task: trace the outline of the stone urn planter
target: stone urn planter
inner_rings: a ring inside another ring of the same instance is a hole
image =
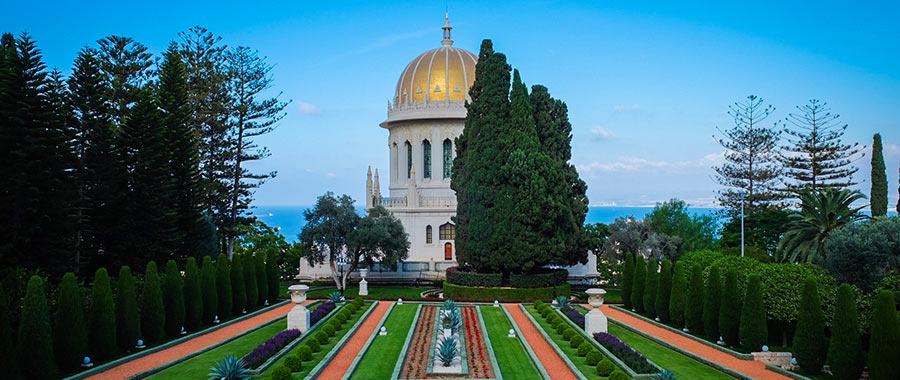
[[[309,324],[310,320],[309,316],[309,312],[303,304],[307,299],[307,292],[310,288],[306,285],[293,285],[288,288],[290,294],[291,300],[295,305],[288,314],[287,319],[287,329],[298,329],[301,333],[305,332],[310,328]]]
[[[585,320],[585,330],[588,334],[592,335],[596,333],[604,333],[608,332],[608,321],[606,317],[599,308],[603,305],[603,297],[606,293],[605,290],[597,288],[591,288],[586,291],[588,298],[588,302],[592,309],[587,314]]]

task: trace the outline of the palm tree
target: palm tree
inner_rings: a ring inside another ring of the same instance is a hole
[[[788,229],[779,242],[777,249],[777,254],[780,261],[795,262],[823,262],[825,258],[825,243],[832,232],[844,225],[867,218],[858,212],[865,206],[852,207],[852,203],[865,197],[862,193],[845,189],[823,188],[815,191],[808,190],[801,193],[801,209],[799,213],[791,215],[792,220],[788,223]]]

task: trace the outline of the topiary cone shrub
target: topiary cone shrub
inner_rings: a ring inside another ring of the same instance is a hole
[[[267,286],[268,290],[268,299],[270,303],[274,303],[278,298],[280,286],[279,281],[279,272],[277,260],[274,250],[270,250],[266,256],[266,274],[268,282]]]
[[[862,355],[857,308],[853,288],[848,284],[844,283],[839,287],[832,322],[831,336],[827,358],[832,375],[838,380],[856,380],[860,378],[864,363]]]
[[[882,290],[878,295],[875,306],[870,333],[871,334],[868,359],[868,366],[869,380],[882,380],[895,379],[900,370],[900,348],[900,319],[897,314],[894,294],[887,290]]]
[[[200,271],[197,265],[195,258],[189,257],[186,262],[185,266],[184,285],[185,321],[186,328],[191,331],[197,331],[202,327],[203,311],[203,299],[200,276]]]
[[[734,347],[740,344],[741,307],[741,302],[742,296],[738,288],[736,271],[732,269],[725,274],[725,286],[720,304],[719,315],[719,326],[720,334],[727,345]]]
[[[18,337],[18,354],[17,359],[19,368],[27,379],[50,379],[54,371],[54,360],[50,318],[44,283],[41,277],[35,275],[29,279],[24,298]]]
[[[632,308],[640,313],[644,312],[644,304],[643,299],[646,282],[646,263],[642,256],[635,254],[635,263],[633,279],[633,285],[631,289],[631,298]]]
[[[88,315],[88,338],[90,351],[96,361],[110,360],[116,352],[116,318],[115,307],[110,286],[110,278],[105,268],[100,268],[95,272],[92,290],[91,302]]]
[[[707,280],[704,295],[704,304],[702,316],[703,326],[703,330],[706,336],[713,341],[717,341],[719,336],[719,326],[718,321],[720,309],[721,295],[721,275],[720,277],[718,266],[711,266]]]
[[[685,308],[685,326],[693,333],[699,335],[703,333],[703,314],[705,295],[705,286],[702,275],[702,268],[696,264],[693,268],[685,268],[690,270],[690,280],[688,284],[688,293],[687,302]]]
[[[165,276],[163,280],[163,294],[165,314],[165,330],[166,334],[173,337],[179,335],[185,322],[185,310],[183,280],[182,276],[174,260],[168,260],[166,267]]]
[[[742,347],[750,351],[761,351],[761,347],[765,344],[768,337],[768,330],[765,311],[762,298],[761,287],[761,277],[758,275],[751,275],[748,280],[741,313],[740,326],[740,340]]]
[[[243,274],[244,274],[246,298],[246,307],[249,309],[257,306],[257,301],[259,297],[258,284],[256,276],[256,265],[253,256],[248,253],[241,255]]]
[[[238,254],[234,254],[231,261],[231,283],[233,295],[232,304],[232,310],[234,315],[241,315],[246,307],[247,298],[245,284],[243,266],[243,261]]]
[[[165,313],[157,266],[154,261],[150,261],[146,267],[146,271],[143,285],[141,315],[141,329],[143,338],[148,342],[153,343],[161,341],[165,335],[164,329],[165,325]]]
[[[685,264],[679,261],[675,266],[673,275],[668,307],[668,314],[671,324],[677,328],[684,328],[685,319],[687,296],[687,278],[685,270]]]
[[[217,259],[216,264],[216,273],[217,305],[217,314],[221,321],[230,318],[232,310],[232,303],[233,295],[231,283],[231,270],[230,261],[225,254],[220,254]]]
[[[817,374],[821,371],[824,364],[827,347],[824,330],[825,326],[825,318],[818,292],[818,284],[816,278],[811,276],[804,282],[801,294],[801,302],[797,320],[797,325],[794,337],[792,350],[799,366],[808,374]]]
[[[210,257],[206,255],[203,259],[203,263],[200,269],[200,273],[203,310],[202,318],[204,323],[209,324],[213,323],[218,311],[218,290],[216,286],[216,269]]]
[[[644,313],[652,317],[657,315],[655,308],[656,297],[659,280],[659,267],[657,257],[651,257],[646,268],[646,281],[643,298],[643,305]]]
[[[257,304],[260,306],[264,305],[267,300],[268,294],[268,280],[266,275],[265,262],[265,258],[263,252],[257,252],[254,256],[258,295],[257,296]]]
[[[624,306],[629,310],[633,308],[631,300],[631,296],[633,287],[633,279],[635,268],[635,261],[633,253],[626,253],[623,269],[620,282],[621,286],[621,292]]]
[[[117,288],[119,301],[116,305],[117,345],[121,351],[130,351],[135,345],[140,336],[141,329],[137,293],[134,279],[131,271],[128,266],[122,266],[119,271],[118,285]]]
[[[672,262],[665,258],[662,263],[658,279],[658,287],[656,292],[656,296],[654,310],[663,323],[670,323],[670,318],[669,307],[671,295],[673,275],[672,270]]]
[[[64,275],[60,285],[53,329],[54,336],[53,341],[55,349],[55,355],[58,365],[63,371],[72,372],[78,369],[82,358],[88,354],[86,323],[84,317],[82,292],[74,274],[70,272]]]

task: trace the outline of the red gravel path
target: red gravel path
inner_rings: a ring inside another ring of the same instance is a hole
[[[790,378],[766,369],[765,364],[759,361],[747,360],[742,360],[692,339],[660,327],[631,315],[609,307],[605,304],[600,308],[608,317],[637,329],[643,332],[663,340],[693,354],[756,379],[761,380],[790,380]]]
[[[354,360],[361,351],[370,337],[375,331],[383,317],[391,306],[392,302],[380,301],[376,306],[374,310],[369,314],[364,322],[354,331],[352,336],[347,340],[345,344],[316,378],[318,380],[339,380],[346,374]]]
[[[520,308],[518,304],[503,304],[520,330],[524,339],[526,344],[530,346],[546,371],[550,376],[552,380],[576,380],[578,379],[562,358],[556,352],[545,339]]]
[[[85,379],[88,380],[118,380],[125,379],[143,372],[160,366],[223,341],[272,320],[286,315],[294,305],[292,302],[282,306],[221,328],[179,344],[143,357],[127,362]],[[309,299],[305,304],[313,302]]]

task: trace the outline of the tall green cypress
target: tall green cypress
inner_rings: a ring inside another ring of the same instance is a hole
[[[257,291],[258,289],[257,301],[258,305],[263,305],[267,301],[268,293],[268,280],[266,275],[264,258],[264,254],[261,252],[257,252],[254,256],[255,272],[257,283]]]
[[[816,278],[811,276],[804,281],[801,296],[801,300],[797,320],[797,325],[794,337],[792,350],[797,360],[798,365],[806,372],[810,374],[817,374],[821,371],[825,361],[825,356],[828,350],[825,334],[825,318],[818,292],[818,284]]]
[[[245,309],[247,304],[247,297],[243,269],[243,262],[242,255],[236,253],[232,258],[231,263],[231,281],[233,297],[232,302],[232,310],[234,315],[241,315]]]
[[[740,318],[740,329],[739,334],[741,346],[747,350],[754,351],[761,350],[761,347],[765,344],[768,337],[768,331],[765,308],[763,303],[761,287],[761,278],[758,274],[749,276],[743,301]]]
[[[229,319],[232,311],[232,300],[233,298],[231,282],[231,272],[230,261],[224,253],[220,254],[216,262],[216,285],[218,293],[217,297],[218,303],[218,313],[220,320]]]
[[[737,272],[733,269],[726,271],[724,286],[721,300],[718,320],[720,333],[726,343],[730,346],[735,347],[740,344],[740,334],[742,301],[742,295],[739,290],[737,279]]]
[[[632,308],[638,312],[644,312],[644,304],[643,300],[644,294],[644,289],[646,285],[646,263],[643,257],[639,254],[635,254],[635,265],[633,278],[633,282],[631,298]]]
[[[241,256],[243,273],[244,274],[246,298],[246,305],[248,309],[253,308],[257,306],[259,297],[258,286],[256,275],[256,263],[252,254],[248,253]]]
[[[32,276],[28,282],[24,300],[18,338],[18,361],[20,369],[27,379],[50,379],[54,371],[54,359],[50,317],[43,280],[38,276]]]
[[[84,317],[84,306],[81,289],[73,272],[68,272],[63,277],[60,285],[53,329],[54,336],[53,341],[55,349],[55,356],[60,369],[67,372],[72,372],[77,369],[82,358],[88,354],[87,335],[87,328]]]
[[[827,358],[832,375],[838,380],[859,380],[864,364],[859,329],[858,313],[853,288],[847,283],[841,285],[838,289],[832,322],[831,336]]]
[[[705,301],[705,286],[702,275],[703,269],[698,265],[690,269],[690,280],[688,286],[688,291],[687,304],[685,308],[685,325],[691,333],[698,335],[703,334],[704,330],[703,316],[704,305]]]
[[[656,317],[655,305],[656,297],[659,281],[659,267],[657,257],[651,257],[648,262],[646,273],[646,282],[644,290],[643,301],[644,312],[652,317]]]
[[[883,154],[882,139],[880,133],[875,133],[873,139],[871,165],[871,189],[870,200],[872,216],[876,217],[881,216],[885,216],[887,212],[887,197],[888,191],[887,184],[886,169]]]
[[[116,310],[110,286],[110,279],[106,268],[100,268],[95,272],[91,300],[88,316],[88,332],[90,352],[97,361],[104,361],[112,358],[116,351]]]
[[[185,320],[185,326],[187,330],[196,331],[202,327],[204,304],[201,282],[201,275],[195,257],[188,257],[185,265],[184,288]]]
[[[121,266],[118,277],[116,312],[117,340],[118,346],[121,351],[128,351],[134,348],[137,341],[141,336],[140,317],[137,294],[135,283],[131,270],[128,266]]]
[[[165,335],[165,314],[164,305],[159,278],[158,267],[154,261],[150,261],[147,265],[143,285],[141,303],[141,328],[142,334],[146,341],[150,343],[156,343],[161,341]]]
[[[672,325],[679,329],[685,327],[685,321],[687,297],[687,276],[684,263],[680,261],[675,264],[672,280],[671,290],[668,307],[668,315]]]
[[[183,280],[182,276],[174,260],[169,260],[166,265],[166,269],[165,276],[163,280],[163,294],[165,314],[165,331],[168,336],[177,336],[184,325],[185,319],[185,310]]]
[[[672,262],[665,258],[662,263],[659,276],[658,287],[656,294],[656,299],[654,309],[662,322],[666,324],[670,322],[669,306],[672,289]]]
[[[621,273],[620,286],[624,305],[628,309],[632,309],[633,305],[631,301],[631,297],[633,285],[633,279],[635,268],[635,259],[633,253],[626,253],[624,263],[622,274]]]
[[[716,341],[719,337],[719,317],[721,298],[721,283],[722,281],[718,266],[713,265],[710,269],[706,282],[702,319],[703,323],[703,329],[706,336],[710,339]]]
[[[898,318],[894,295],[890,290],[881,290],[878,295],[875,305],[870,333],[870,341],[868,359],[868,367],[869,379],[878,380],[896,379],[896,375],[900,372],[900,344],[900,318]]]
[[[268,282],[268,298],[270,303],[274,303],[278,298],[280,288],[278,264],[274,250],[269,250],[266,259],[266,271]]]
[[[202,296],[203,314],[202,313],[203,322],[208,324],[213,322],[218,313],[218,290],[216,286],[216,270],[210,257],[205,255],[201,269],[200,283],[202,292]]]

